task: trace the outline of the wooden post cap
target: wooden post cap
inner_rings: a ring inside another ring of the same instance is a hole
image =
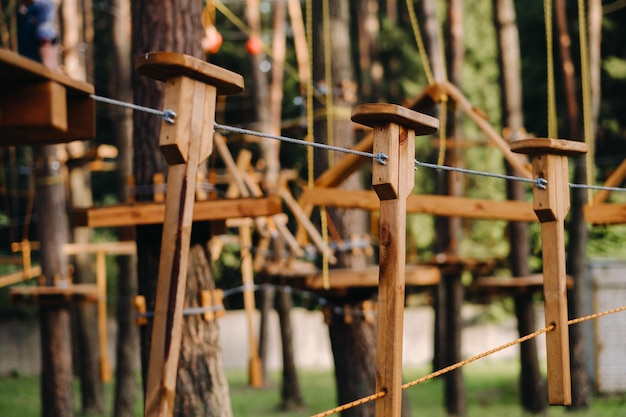
[[[529,139],[523,139],[511,143],[511,149],[513,152],[532,155],[535,154],[552,154],[570,156],[576,156],[584,154],[587,152],[587,147],[586,143],[582,142],[559,139],[545,138],[531,138]]]
[[[413,111],[409,109],[395,104],[379,103],[369,103],[360,105],[354,108],[352,112],[351,120],[357,123],[370,127],[380,126],[389,123],[394,123],[407,128],[414,130],[416,135],[425,135],[435,133],[439,127],[439,120],[433,117]]]
[[[169,164],[172,165],[185,163],[189,156],[190,137],[200,136],[200,162],[204,161],[212,152],[216,96],[241,92],[244,84],[243,76],[193,57],[175,52],[151,52],[138,58],[136,64],[136,72],[167,83],[163,104],[165,109],[164,121],[161,128],[159,146]],[[170,111],[173,117],[165,116]]]
[[[184,54],[172,52],[151,52],[139,57],[136,62],[136,69],[138,73],[160,81],[166,81],[169,79],[180,76],[184,76],[203,83],[217,87],[218,94],[225,95],[238,93],[244,90],[244,81],[242,76],[233,72],[198,59]]]

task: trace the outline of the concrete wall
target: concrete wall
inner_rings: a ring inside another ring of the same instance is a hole
[[[0,375],[16,372],[27,375],[37,375],[40,369],[39,334],[37,321],[8,321],[0,323]],[[327,327],[324,323],[321,312],[293,309],[292,316],[297,367],[304,368],[331,369],[333,364]],[[510,341],[518,337],[514,318],[510,318],[496,324],[471,324],[484,307],[466,306],[463,310],[463,318],[467,324],[463,332],[463,357],[469,357]],[[424,364],[431,360],[433,352],[433,327],[434,317],[432,309],[425,307],[407,309],[405,317],[404,361],[407,366]],[[245,369],[248,361],[247,330],[244,311],[231,311],[224,317],[219,319],[220,335],[224,365],[228,369]],[[281,346],[277,316],[273,313],[270,324],[270,341],[268,363],[269,369],[281,369]],[[112,320],[109,324],[109,358],[115,363],[114,352],[115,324]],[[518,349],[514,347],[498,353],[489,358],[509,358],[518,356]],[[545,349],[545,342],[543,338],[538,343],[542,356]],[[542,322],[543,318],[540,313],[537,318]],[[255,321],[258,329],[258,314]]]

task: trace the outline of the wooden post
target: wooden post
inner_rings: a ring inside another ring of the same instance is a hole
[[[107,321],[107,314],[106,299],[107,295],[106,284],[106,254],[104,250],[100,250],[96,252],[96,281],[98,292],[98,328],[99,338],[100,360],[100,371],[101,381],[106,382],[110,382],[111,378],[111,370],[108,358],[108,344]]]
[[[141,74],[166,82],[164,107],[177,113],[174,123],[162,123],[159,145],[170,166],[169,171],[159,270],[146,390],[145,416],[171,416],[173,412],[176,380],[181,338],[181,330],[195,190],[197,167],[211,154],[216,100],[217,94],[228,94],[240,92],[243,88],[243,78],[239,75],[184,54],[165,52],[156,52],[140,57],[137,62],[137,71]]]
[[[545,318],[546,326],[554,325],[556,329],[546,334],[547,352],[548,400],[551,405],[571,405],[570,355],[569,348],[566,276],[564,220],[570,208],[568,172],[568,156],[584,154],[587,148],[585,143],[555,139],[541,138],[535,138],[516,141],[511,144],[512,151],[532,155],[533,178],[538,179],[543,178],[548,182],[545,188],[533,187],[534,210],[541,224],[543,263]]]
[[[379,309],[377,346],[376,381],[377,392],[384,391],[385,395],[376,402],[376,417],[401,417],[402,353],[405,283],[406,233],[406,200],[414,185],[414,169],[415,135],[435,133],[438,127],[438,120],[396,105],[386,104],[365,104],[355,108],[352,114],[352,120],[358,123],[373,127],[374,153],[384,153],[388,158],[385,165],[374,163],[372,175],[373,186],[380,200],[380,223],[379,236],[380,246],[378,303]]]
[[[252,243],[251,236],[253,223],[253,219],[243,219],[239,225],[239,233],[241,249],[241,260],[242,284],[246,287],[243,294],[244,306],[246,313],[248,329],[249,349],[249,385],[253,387],[261,387],[263,384],[263,376],[262,363],[259,356],[257,340],[254,330],[254,314],[255,306],[252,252],[251,253]]]

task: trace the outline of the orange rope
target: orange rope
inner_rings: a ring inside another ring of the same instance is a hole
[[[515,340],[462,361],[402,385],[403,390],[455,370],[463,366],[505,349],[524,342],[555,329],[555,325],[551,325]],[[381,391],[374,394],[364,397],[312,416],[310,417],[325,417],[383,397],[387,391]],[[626,306],[622,306],[617,308],[579,318],[572,319],[567,322],[568,326],[626,310]]]

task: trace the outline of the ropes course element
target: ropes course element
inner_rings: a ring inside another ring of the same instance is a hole
[[[548,137],[553,138],[558,138],[557,127],[557,119],[556,100],[555,85],[554,68],[553,43],[552,0],[544,0],[545,30],[546,28],[547,72],[547,95],[548,117]]]
[[[406,4],[413,33],[415,38],[422,63],[427,80],[429,85],[434,83],[434,77],[431,70],[430,63],[421,34],[419,23],[415,14],[414,5],[412,0],[406,0]]]
[[[404,390],[414,386],[445,374],[471,363],[513,346],[534,338],[542,334],[555,330],[556,326],[552,324],[527,335],[459,362],[431,373],[427,375],[403,384],[402,389]],[[321,413],[316,414],[310,417],[326,417],[357,406],[383,397],[387,392],[381,391],[339,406]],[[626,311],[626,306],[616,308],[567,321],[568,326],[620,312]]]
[[[118,106],[134,110],[141,111],[152,114],[157,115],[162,117],[164,121],[170,124],[175,124],[174,120],[177,116],[176,112],[170,109],[162,110],[155,109],[126,102],[92,94],[90,94],[90,98],[96,101]]]
[[[386,154],[366,152],[336,146],[332,146],[310,140],[308,134],[306,140],[299,139],[278,135],[272,135],[248,129],[214,123],[215,130],[221,130],[233,133],[241,134],[283,141],[289,143],[306,146],[310,148],[316,148],[360,156],[372,159],[381,165],[385,165],[388,157]],[[539,178],[535,180],[523,177],[488,172],[455,167],[419,161],[415,159],[415,169],[422,167],[432,169],[449,171],[472,175],[482,176],[529,183],[534,185],[539,188],[545,189],[548,183],[545,179]],[[168,110],[162,111],[117,100],[94,95],[94,100],[100,101],[108,104],[117,105],[139,111],[143,111],[160,116],[165,118],[166,116],[175,117],[176,113],[172,110]],[[569,183],[569,187],[576,188],[621,192],[626,192],[626,188],[581,184]]]

